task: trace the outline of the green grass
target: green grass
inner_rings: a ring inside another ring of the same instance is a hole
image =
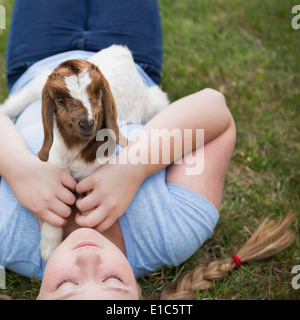
[[[237,128],[237,139],[236,146],[226,179],[221,216],[214,234],[196,254],[184,264],[176,268],[166,267],[140,281],[145,297],[159,290],[164,284],[177,278],[183,271],[195,268],[199,264],[206,264],[210,261],[227,257],[239,249],[263,220],[268,217],[276,219],[289,213],[299,213],[300,205],[300,115],[300,30],[293,30],[291,26],[291,9],[298,1],[280,0],[253,0],[249,1],[239,0],[159,0],[160,4],[164,43],[164,62],[162,86],[172,101],[209,86],[225,93],[228,105],[235,119]],[[195,299],[299,299],[300,291],[292,288],[291,283],[292,277],[291,272],[292,266],[300,264],[299,219],[295,222],[296,240],[290,248],[272,258],[261,261],[248,263],[224,280],[216,281],[213,288],[197,294]],[[7,271],[7,290],[2,292],[16,298],[31,299],[37,297],[39,282],[26,279]],[[5,52],[8,29],[0,32],[0,102],[7,96],[5,80]],[[12,5],[10,0],[0,0],[7,9],[8,24]]]

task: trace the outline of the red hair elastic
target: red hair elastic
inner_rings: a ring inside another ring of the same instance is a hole
[[[241,261],[240,257],[234,254],[232,256],[233,260],[234,258],[235,264],[236,269],[237,268],[241,265],[242,261]]]

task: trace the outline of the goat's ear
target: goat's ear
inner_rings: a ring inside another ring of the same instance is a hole
[[[47,161],[49,157],[49,153],[53,142],[53,125],[54,119],[55,103],[51,97],[50,97],[47,86],[47,82],[43,89],[42,96],[42,118],[44,130],[44,139],[42,147],[38,154],[39,159],[43,161]]]
[[[103,76],[103,84],[102,101],[102,105],[104,110],[104,114],[105,124],[106,128],[110,129],[115,133],[116,137],[116,143],[122,147],[126,147],[128,145],[128,141],[126,137],[120,132],[117,122],[117,110],[114,98],[113,97],[110,87],[106,79]]]

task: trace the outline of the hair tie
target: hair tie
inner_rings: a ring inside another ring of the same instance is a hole
[[[234,254],[232,256],[233,260],[234,258],[235,264],[236,269],[237,268],[241,265],[242,261],[239,256],[238,256]]]

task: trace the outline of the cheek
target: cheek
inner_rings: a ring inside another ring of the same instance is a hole
[[[53,253],[47,262],[44,275],[50,275],[57,272],[61,272],[59,271],[66,265],[68,258],[67,260],[68,253],[63,250],[59,247],[53,252]]]
[[[64,269],[61,263],[59,256],[54,256],[54,253],[49,260],[48,259],[43,277],[41,290],[45,291],[52,290],[55,288],[55,284],[56,284],[58,280],[56,279],[60,279],[62,270],[64,270]]]
[[[68,107],[65,105],[58,105],[57,108],[57,116],[61,117],[65,117],[68,113]]]
[[[120,274],[126,277],[127,281],[134,281],[135,283],[135,278],[131,267],[127,259],[122,253],[121,251],[115,250],[110,250],[109,254],[107,256],[107,261],[106,268],[112,272],[113,273]]]
[[[98,106],[94,106],[96,107],[93,107],[92,111],[95,119],[95,121],[98,125],[99,130],[102,125],[104,121],[104,117],[102,107]]]
[[[57,122],[62,123],[65,125],[69,126],[70,124],[70,113],[67,109],[66,107],[59,107],[58,109],[57,107],[57,112],[56,116],[57,118]]]
[[[49,275],[51,276],[56,273],[60,273],[64,271],[67,267],[71,265],[72,257],[72,250],[70,249],[70,245],[67,241],[63,241],[55,250],[47,262],[44,275],[50,274]]]
[[[73,264],[71,254],[70,256],[70,251],[67,246],[66,247],[63,242],[54,252],[51,256],[46,265],[43,278],[42,286],[48,290],[53,289],[59,278],[60,280],[66,272],[72,273],[72,268]]]

